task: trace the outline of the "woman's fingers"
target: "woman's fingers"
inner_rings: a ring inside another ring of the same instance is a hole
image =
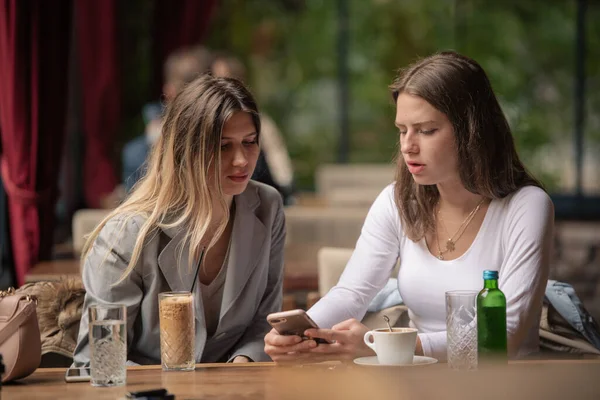
[[[323,339],[331,343],[337,342],[335,341],[340,339],[335,339],[336,333],[339,337],[340,335],[340,331],[335,331],[331,329],[309,329],[305,331],[305,335],[311,338],[318,338]]]
[[[365,355],[370,355],[374,353],[369,347],[364,344],[363,337],[368,328],[355,319],[350,319],[336,325],[331,329],[310,329],[305,332],[306,335],[313,338],[322,338],[330,342],[331,344],[320,345],[310,351],[310,353],[328,355],[336,355],[341,359],[350,359]]]
[[[309,353],[316,354],[338,354],[343,351],[344,347],[344,345],[338,342],[337,343],[329,344],[320,344],[317,346],[308,350]]]
[[[361,330],[363,330],[364,325],[361,324],[358,320],[354,319],[349,319],[333,326],[332,329],[309,329],[305,331],[305,335],[312,337],[316,337],[324,339],[330,342],[339,341],[340,334],[343,338],[346,332]]]
[[[292,346],[302,342],[302,337],[295,335],[282,335],[275,333],[276,334],[270,333],[265,336],[265,343],[275,346]]]
[[[302,342],[291,346],[275,346],[270,344],[266,344],[264,349],[266,353],[270,355],[279,354],[285,354],[293,352],[300,352],[307,351],[317,346],[316,342],[313,340],[306,340]]]
[[[335,359],[349,359],[353,358],[364,349],[361,348],[366,346],[363,342],[364,331],[368,329],[355,319],[349,319],[336,325],[331,329],[308,329],[304,333],[307,337],[323,339],[330,343],[318,344],[313,340],[303,340],[298,336],[283,336],[279,334],[274,330],[265,336],[265,351],[275,362],[282,363],[288,363],[317,362]]]

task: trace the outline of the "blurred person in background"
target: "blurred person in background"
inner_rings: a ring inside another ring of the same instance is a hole
[[[284,205],[289,205],[293,203],[293,166],[283,137],[279,129],[273,119],[263,112],[261,114],[261,150],[256,168],[252,177],[252,179],[269,185],[277,189],[283,198]],[[246,81],[246,69],[239,59],[225,53],[216,53],[212,65],[211,70],[213,75],[219,77],[232,77],[244,82]]]
[[[162,118],[165,105],[158,102],[148,104],[143,107],[142,114],[145,125],[145,130],[143,134],[128,142],[124,147],[122,153],[122,164],[123,168],[122,177],[125,188],[128,194],[144,173],[144,165],[151,148],[156,142],[161,132]],[[201,46],[179,49],[167,57],[164,67],[164,74],[165,82],[163,88],[164,103],[169,103],[184,86],[201,74],[210,72],[212,57],[210,51]]]
[[[263,336],[269,331],[266,315],[280,310],[282,302],[283,262],[285,227],[282,199],[273,187],[250,180],[258,159],[261,130],[260,118],[254,98],[239,80],[216,77],[206,74],[189,83],[167,104],[162,130],[150,154],[147,171],[125,201],[108,215],[91,234],[82,252],[82,278],[86,292],[74,361],[76,366],[89,365],[88,312],[91,305],[124,304],[127,309],[127,338],[128,362],[139,364],[161,364],[158,293],[174,291],[192,291],[197,322],[195,341],[197,362],[241,362],[270,360],[264,352]]]

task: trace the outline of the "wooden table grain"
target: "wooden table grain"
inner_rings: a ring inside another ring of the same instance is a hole
[[[165,388],[179,399],[265,399],[269,400],[290,399],[294,400],[349,399],[371,400],[380,399],[461,399],[596,399],[600,399],[600,360],[563,360],[559,361],[533,361],[513,362],[504,367],[483,369],[471,372],[450,371],[445,363],[428,366],[403,368],[359,367],[355,365],[337,363],[283,367],[270,363],[230,364],[198,364],[196,370],[191,372],[163,372],[158,365],[128,368],[126,387],[96,388],[87,383],[64,383],[64,369],[40,369],[29,377],[15,384],[9,384],[2,387],[2,398],[6,400],[43,399],[120,399],[129,391],[134,391]]]

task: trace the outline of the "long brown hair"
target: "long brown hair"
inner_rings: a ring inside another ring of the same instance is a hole
[[[390,87],[395,103],[402,92],[419,96],[448,117],[454,131],[458,156],[459,172],[462,183],[468,191],[492,199],[502,198],[525,186],[532,185],[541,187],[540,183],[528,172],[518,157],[510,127],[503,113],[486,74],[480,65],[468,57],[449,51],[436,54],[420,60],[403,69]],[[416,241],[435,229],[434,208],[439,199],[439,193],[436,185],[420,185],[415,182],[399,152],[397,158],[395,201],[400,214],[403,230],[409,239]]]
[[[236,112],[248,112],[252,118],[257,134],[260,134],[260,118],[255,100],[246,87],[238,80],[229,78],[217,78],[205,74],[190,83],[168,104],[161,135],[155,145],[149,158],[147,173],[138,183],[129,197],[100,223],[87,240],[82,253],[82,262],[87,257],[97,237],[108,221],[119,216],[122,230],[112,236],[114,241],[122,240],[122,232],[128,220],[141,215],[145,222],[141,225],[129,264],[118,283],[130,273],[138,261],[146,239],[160,228],[186,230],[182,243],[189,243],[189,259],[191,264],[199,255],[203,246],[201,242],[209,230],[214,215],[224,215],[206,248],[212,248],[225,229],[230,215],[221,186],[220,171],[221,157],[220,146],[222,131],[226,121]],[[222,213],[216,213],[212,206],[216,203]],[[214,172],[210,177],[211,165]]]

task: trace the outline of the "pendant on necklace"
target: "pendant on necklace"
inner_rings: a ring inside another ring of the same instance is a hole
[[[454,251],[455,249],[455,242],[451,240],[453,239],[448,239],[448,241],[446,243],[446,251]]]
[[[444,258],[442,253],[440,252],[438,256],[438,259],[443,260]]]

